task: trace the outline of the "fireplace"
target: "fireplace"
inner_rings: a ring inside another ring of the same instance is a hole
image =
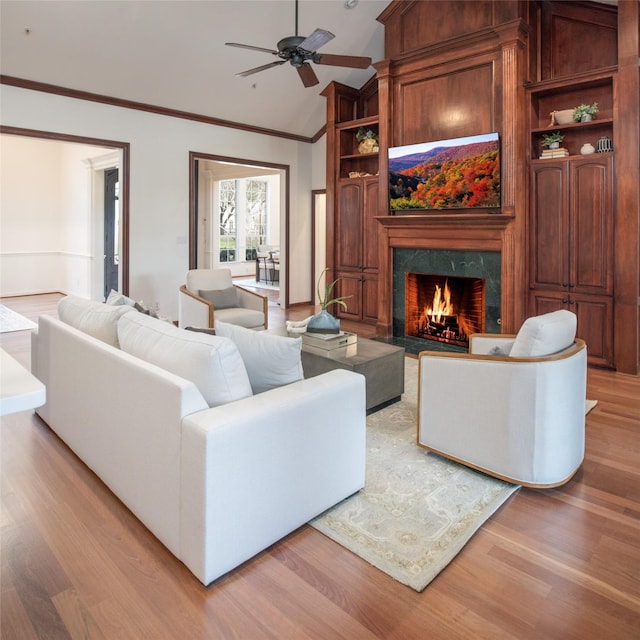
[[[405,332],[407,336],[468,348],[470,334],[485,331],[485,280],[481,278],[463,277],[434,274],[411,273],[405,273]]]
[[[463,351],[468,350],[468,335],[475,332],[501,333],[501,252],[439,249],[410,249],[396,248],[393,252],[393,342],[404,347],[409,353],[418,353],[422,350]],[[441,313],[439,319],[424,319],[424,312],[434,305],[434,299],[437,295],[444,306],[447,302],[454,307],[447,313]],[[444,316],[457,316],[450,319]]]

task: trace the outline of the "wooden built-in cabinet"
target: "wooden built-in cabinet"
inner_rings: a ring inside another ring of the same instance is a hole
[[[328,98],[328,130],[333,142],[334,149],[328,139],[327,163],[329,195],[328,211],[332,213],[333,233],[327,244],[327,265],[332,267],[332,276],[339,279],[335,292],[341,296],[348,296],[346,310],[337,305],[332,310],[338,317],[375,324],[378,314],[378,257],[377,253],[378,225],[375,217],[379,215],[379,156],[378,152],[359,153],[357,135],[360,127],[378,133],[378,109],[375,82],[362,92],[333,82],[325,92]]]
[[[368,322],[375,322],[377,315],[378,258],[377,250],[378,224],[375,218],[377,212],[379,183],[377,177],[343,179],[338,182],[338,205],[336,216],[338,234],[336,238],[335,258],[336,276],[340,278],[339,287],[340,295],[350,296],[347,302],[347,310],[338,307],[334,310],[340,317]]]
[[[613,92],[615,73],[611,69],[574,77],[540,82],[530,86],[528,93],[530,109],[530,166],[529,259],[529,315],[535,315],[566,307],[577,314],[577,335],[587,343],[589,363],[605,366],[614,366],[613,308],[614,294],[614,219],[613,152],[580,155],[583,145],[588,142],[597,150],[599,140],[604,136],[613,140]],[[598,102],[599,112],[590,123],[551,124],[551,112]],[[570,153],[565,157],[540,159],[542,135],[558,130],[564,137],[560,145]]]
[[[640,5],[637,1],[610,3],[533,0],[502,0],[439,2],[392,0],[378,19],[385,27],[385,58],[374,63],[376,74],[360,89],[333,82],[321,93],[327,98],[327,265],[339,280],[340,294],[352,296],[342,317],[375,323],[378,337],[389,338],[393,330],[393,248],[486,250],[501,251],[501,319],[504,332],[516,332],[526,317],[566,306],[578,316],[578,336],[586,340],[590,363],[637,375],[640,368],[640,180],[638,117],[640,110],[640,76],[638,72]],[[501,209],[493,214],[477,211],[414,214],[389,212],[387,193],[388,147],[492,131],[499,131],[501,144]],[[591,122],[556,124],[550,114],[597,102],[600,110]],[[381,154],[358,154],[356,135],[360,126],[379,131]],[[543,134],[560,131],[567,156],[541,159]],[[599,141],[607,139],[613,149],[599,154]],[[589,142],[596,152],[582,156],[581,148]]]
[[[589,361],[593,364],[613,366],[613,210],[613,157],[611,152],[586,156],[571,156],[564,159],[533,160],[531,169],[530,248],[529,282],[530,292],[530,315],[539,314],[565,307],[576,313],[578,320],[577,335],[587,342]]]

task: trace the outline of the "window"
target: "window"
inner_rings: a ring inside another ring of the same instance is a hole
[[[269,193],[267,180],[259,178],[224,180],[218,182],[219,222],[219,262],[255,261],[258,246],[266,243],[267,236]]]

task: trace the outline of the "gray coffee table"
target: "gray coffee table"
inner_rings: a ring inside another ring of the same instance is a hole
[[[341,354],[330,357],[307,351],[302,343],[302,361],[305,378],[313,377],[335,369],[344,369],[354,371],[365,376],[366,382],[366,405],[367,413],[372,413],[399,400],[404,391],[404,363],[405,353],[404,348],[373,340],[358,337],[356,349],[343,349]],[[288,333],[285,326],[271,331],[271,332],[298,338],[299,334]]]

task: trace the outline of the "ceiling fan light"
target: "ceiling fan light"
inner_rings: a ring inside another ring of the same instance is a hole
[[[347,9],[352,9],[356,7],[357,5],[359,0],[345,0],[344,4],[344,8]]]

